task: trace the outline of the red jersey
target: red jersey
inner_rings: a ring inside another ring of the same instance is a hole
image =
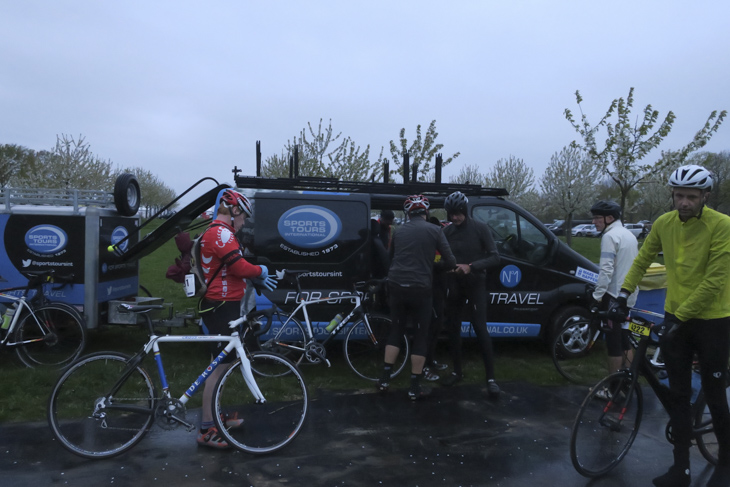
[[[242,299],[246,286],[244,279],[252,279],[260,276],[262,271],[260,266],[251,264],[245,260],[239,242],[235,237],[233,227],[219,220],[214,220],[205,232],[200,242],[201,261],[200,265],[207,281],[223,263],[222,267],[211,283],[209,282],[205,298],[217,301],[237,301]]]

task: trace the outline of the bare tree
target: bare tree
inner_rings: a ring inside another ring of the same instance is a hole
[[[328,126],[323,131],[322,124],[321,118],[316,134],[309,122],[307,128],[303,129],[298,136],[288,141],[281,155],[275,155],[267,158],[262,169],[263,175],[269,177],[289,177],[289,161],[297,150],[299,159],[298,175],[305,176],[334,178],[339,180],[362,181],[371,178],[377,171],[377,165],[369,162],[369,145],[363,150],[349,137],[340,140],[342,133],[333,134],[331,119]]]
[[[175,191],[167,186],[159,177],[147,169],[140,167],[130,167],[118,172],[115,177],[122,173],[131,173],[135,175],[140,185],[141,199],[140,204],[146,208],[146,217],[149,217],[161,210],[165,206],[171,202],[176,196]]]
[[[12,184],[11,183],[16,175],[29,160],[34,156],[33,151],[21,146],[13,144],[0,145],[0,189]]]
[[[534,170],[526,165],[523,160],[511,155],[506,159],[499,159],[495,165],[487,172],[484,178],[484,186],[498,188],[505,188],[509,193],[509,199],[521,203],[522,199],[532,190],[535,183]]]
[[[92,189],[108,188],[113,185],[114,170],[111,161],[105,161],[92,154],[83,136],[77,139],[63,134],[57,137],[56,146],[50,151],[38,151],[33,158],[16,173],[18,185],[22,185],[43,188],[59,188]]]
[[[450,182],[477,184],[484,187],[503,188],[507,190],[509,194],[508,198],[523,206],[531,204],[540,197],[534,190],[534,172],[532,168],[527,167],[523,160],[511,156],[507,159],[501,159],[485,174],[481,173],[477,165],[466,165],[461,168],[458,175],[450,178]]]
[[[398,146],[392,139],[390,142],[390,151],[394,163],[390,166],[391,177],[402,177],[403,163],[403,154],[407,152],[409,154],[411,167],[417,167],[418,180],[423,181],[428,181],[430,177],[429,175],[435,166],[431,166],[437,154],[440,153],[444,145],[436,142],[438,135],[436,131],[436,119],[430,123],[424,139],[421,133],[421,124],[416,127],[416,138],[409,147],[405,134],[405,128],[402,128],[399,135],[399,141]],[[461,154],[457,152],[450,157],[442,161],[442,168],[447,165]]]
[[[548,198],[551,205],[557,209],[565,216],[566,240],[569,246],[572,242],[572,236],[571,232],[573,216],[577,213],[582,213],[589,209],[595,194],[595,184],[601,169],[594,165],[585,152],[575,147],[564,147],[560,152],[553,155],[547,168],[539,183],[544,195]]]
[[[677,168],[674,166],[665,166],[663,169],[649,176],[636,185],[637,198],[631,209],[639,218],[652,221],[662,214],[670,210],[672,205],[671,192],[667,184],[670,174]]]
[[[576,91],[576,101],[581,112],[580,124],[576,122],[570,110],[565,108],[565,116],[582,138],[584,143],[573,142],[575,146],[586,150],[590,156],[613,180],[621,191],[621,207],[623,211],[629,193],[634,186],[646,178],[660,171],[668,165],[679,166],[690,153],[703,147],[718,129],[727,114],[724,110],[718,115],[717,111],[712,112],[704,125],[687,145],[671,154],[662,152],[662,156],[655,163],[641,163],[651,151],[658,147],[671,130],[676,117],[672,111],[668,112],[663,122],[654,130],[660,113],[649,105],[645,107],[641,124],[632,124],[630,117],[634,102],[633,93],[635,88],[630,88],[627,99],[620,98],[613,100],[607,112],[596,125],[591,125],[581,108],[582,96]],[[599,149],[596,139],[598,133],[605,126],[607,135],[604,148]],[[609,121],[614,114],[617,118],[614,123]]]
[[[484,187],[485,176],[480,172],[478,165],[466,165],[461,167],[459,174],[450,178],[450,182],[454,183],[463,184],[477,184]]]
[[[730,151],[723,151],[719,153],[701,152],[694,154],[688,158],[687,163],[702,165],[712,172],[713,176],[713,188],[710,194],[708,205],[713,208],[726,214],[730,214],[730,194],[727,187],[730,180]]]

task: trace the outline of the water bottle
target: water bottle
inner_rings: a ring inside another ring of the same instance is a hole
[[[8,306],[3,316],[3,320],[1,328],[4,330],[8,329],[15,313],[17,306],[14,302],[12,306]]]
[[[343,316],[342,315],[338,313],[331,321],[327,326],[326,329],[327,332],[331,332],[334,329],[340,324],[343,318]]]

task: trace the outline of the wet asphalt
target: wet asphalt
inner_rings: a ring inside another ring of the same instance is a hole
[[[538,387],[519,382],[501,384],[503,391],[498,401],[489,400],[483,387],[464,385],[451,388],[435,387],[431,395],[419,402],[408,401],[405,390],[395,390],[383,395],[367,390],[338,393],[319,391],[311,398],[309,414],[303,430],[291,444],[272,455],[254,456],[236,451],[218,451],[196,446],[195,434],[181,429],[166,432],[155,426],[141,443],[126,453],[109,460],[85,460],[66,451],[54,440],[46,423],[0,425],[0,486],[41,486],[52,485],[89,486],[290,486],[602,486],[620,487],[651,486],[651,479],[665,472],[671,461],[671,448],[664,437],[667,415],[650,392],[646,390],[644,420],[628,458],[609,474],[593,481],[578,474],[571,464],[569,453],[570,431],[577,409],[588,389],[576,386]],[[692,449],[693,486],[704,486],[712,471],[696,449]],[[188,418],[197,420],[198,410],[188,411]]]

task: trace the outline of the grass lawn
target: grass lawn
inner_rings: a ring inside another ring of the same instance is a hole
[[[45,420],[48,397],[58,375],[57,371],[27,369],[16,360],[13,353],[5,351],[0,355],[0,365],[4,371],[0,378],[0,388],[3,392],[3,399],[0,403],[0,422]],[[517,380],[542,385],[561,385],[566,383],[554,368],[547,346],[538,340],[494,339],[497,382]],[[198,300],[186,298],[180,285],[164,277],[166,270],[178,254],[174,241],[170,240],[159,249],[140,261],[140,283],[154,296],[162,296],[178,310],[194,307]],[[209,362],[206,345],[197,344],[163,344],[162,350],[166,373],[174,396],[179,397]],[[357,390],[374,390],[374,385],[355,376],[348,368],[342,356],[340,341],[335,343],[328,354],[333,366],[329,369],[324,365],[303,365],[302,371],[313,397],[318,389]],[[110,350],[131,354],[139,350],[146,341],[147,333],[137,326],[106,325],[89,332],[89,343],[86,352]],[[480,355],[473,341],[465,340],[464,348],[465,382],[482,384],[485,379]],[[573,238],[573,248],[594,262],[598,261],[600,238]],[[395,389],[408,387],[410,374],[402,373],[391,385]],[[446,342],[441,342],[438,351],[440,361],[449,363]],[[197,327],[193,325],[172,330],[177,334],[197,334]],[[149,358],[143,365],[153,376],[157,377],[156,366]],[[200,407],[200,392],[188,407]]]

